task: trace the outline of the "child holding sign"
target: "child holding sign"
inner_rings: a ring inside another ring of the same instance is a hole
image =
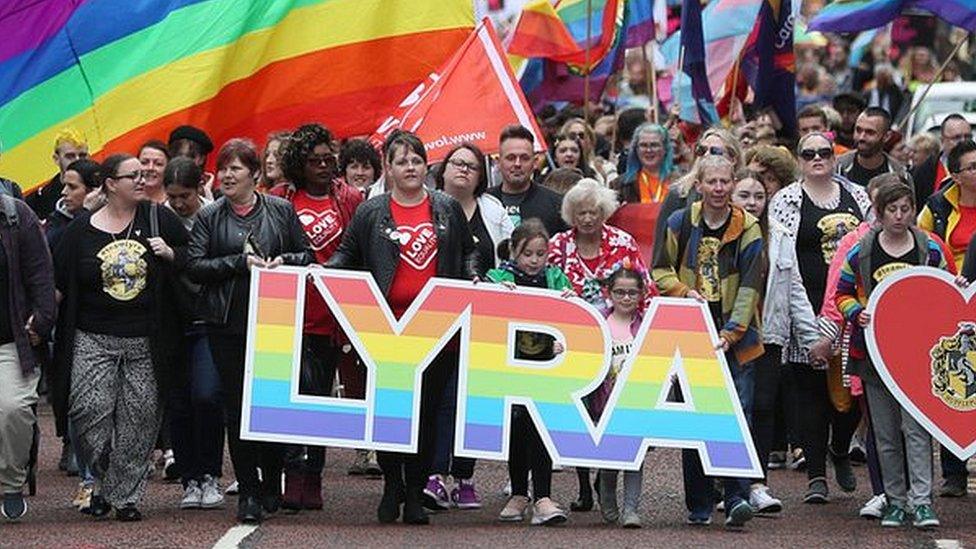
[[[610,372],[589,401],[590,412],[596,419],[600,417],[612,392],[619,372],[624,362],[632,353],[634,338],[644,318],[640,306],[647,292],[645,281],[646,274],[634,269],[628,260],[624,260],[605,282],[612,306],[605,313],[612,337],[612,351],[613,355]],[[641,520],[638,513],[643,475],[641,470],[624,472],[624,507],[622,515],[618,510],[617,497],[617,470],[601,470],[598,476],[600,484],[600,506],[604,520],[609,523],[615,522],[619,519],[624,528],[641,528]]]
[[[532,471],[533,495],[532,525],[555,525],[567,521],[566,513],[550,499],[551,485],[552,461],[526,408],[520,405],[513,406],[509,450],[509,472],[513,494],[500,514],[498,519],[504,522],[521,522],[525,518],[530,502],[528,495],[528,475]],[[540,220],[534,218],[523,221],[513,232],[510,241],[500,243],[500,256],[508,255],[510,259],[503,262],[499,268],[487,271],[486,277],[491,281],[510,287],[525,286],[572,292],[569,280],[560,269],[547,263],[549,234]],[[521,331],[516,336],[516,358],[522,360],[547,361],[563,351],[562,344],[548,335]]]

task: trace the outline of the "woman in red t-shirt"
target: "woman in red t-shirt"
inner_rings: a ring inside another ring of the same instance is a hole
[[[319,124],[308,124],[297,128],[284,144],[280,154],[282,175],[295,186],[290,200],[312,248],[316,263],[324,264],[338,247],[342,236],[362,198],[362,194],[339,178],[337,147],[330,131]],[[310,280],[307,285],[302,346],[302,360],[299,391],[302,395],[331,396],[337,365],[340,358],[339,330],[323,299]],[[325,448],[290,445],[285,455],[285,486],[282,507],[291,511],[323,509],[321,492],[322,474],[325,458]]]
[[[442,192],[426,188],[427,160],[424,144],[412,133],[395,132],[383,146],[391,192],[367,200],[358,208],[337,250],[328,261],[327,267],[364,268],[370,271],[396,317],[400,318],[431,277],[477,278],[479,255],[460,204]],[[453,444],[458,360],[457,346],[449,344],[426,370],[423,376],[420,419],[420,455],[378,452],[378,460],[384,474],[384,494],[377,511],[379,522],[393,523],[402,514],[404,524],[427,524],[429,520],[422,504],[425,482],[438,444]],[[379,422],[373,429],[383,428]]]

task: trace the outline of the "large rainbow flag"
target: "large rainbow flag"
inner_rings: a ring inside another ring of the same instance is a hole
[[[340,136],[369,134],[406,94],[452,55],[474,27],[473,5],[469,0],[7,0],[0,1],[0,137],[4,146],[0,171],[29,190],[53,175],[55,168],[50,160],[55,133],[69,125],[87,134],[91,151],[133,151],[147,138],[166,138],[171,129],[186,122],[206,129],[218,145],[232,136],[249,136],[262,143],[267,133],[315,120],[326,124]]]

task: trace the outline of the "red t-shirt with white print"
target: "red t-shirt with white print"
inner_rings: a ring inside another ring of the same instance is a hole
[[[392,216],[397,229],[391,237],[396,237],[400,246],[400,257],[387,298],[393,312],[399,318],[414,300],[428,280],[436,275],[437,265],[437,237],[431,214],[430,198],[426,197],[422,202],[413,206],[404,206],[391,199],[390,203]]]
[[[330,195],[318,196],[309,195],[305,189],[296,191],[292,198],[293,206],[316,256],[316,263],[324,264],[338,248],[344,229],[340,215],[334,200]],[[324,300],[312,282],[308,281],[306,291],[304,334],[331,335],[336,331],[336,322],[330,313]]]

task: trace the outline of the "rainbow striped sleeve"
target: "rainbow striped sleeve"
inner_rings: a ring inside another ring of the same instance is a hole
[[[858,256],[862,244],[858,242],[847,254],[841,267],[840,276],[837,286],[836,302],[839,312],[850,322],[856,322],[857,317],[864,308],[857,297],[857,290],[859,266]]]

